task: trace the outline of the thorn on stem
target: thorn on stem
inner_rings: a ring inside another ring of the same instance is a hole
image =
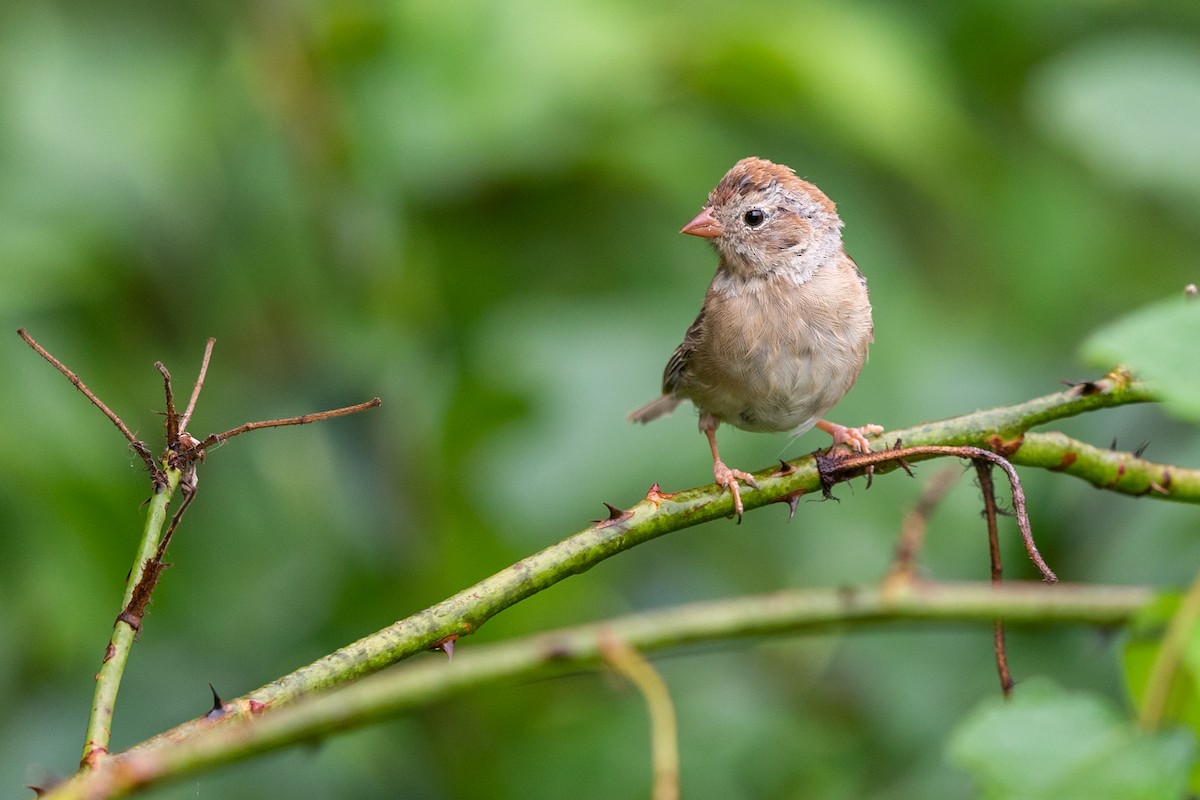
[[[609,516],[602,520],[598,519],[592,520],[597,526],[601,528],[609,526],[625,520],[632,516],[632,512],[628,510],[622,510],[605,501],[603,504],[609,511]]]
[[[50,774],[44,775],[41,785],[36,785],[28,784],[24,787],[35,792],[36,796],[40,797],[51,792],[63,784],[65,779],[55,775]]]
[[[662,501],[674,497],[674,493],[663,493],[657,481],[649,489],[646,496],[646,500],[652,503],[657,508]]]
[[[211,709],[206,715],[205,719],[217,719],[225,713],[224,704],[212,683],[210,681],[208,685],[212,694],[212,699],[213,703]]]
[[[431,650],[440,650],[446,654],[448,662],[452,660],[455,651],[456,641],[460,634],[451,634],[436,642],[431,648]]]
[[[770,477],[774,478],[783,477],[792,474],[797,471],[798,468],[783,459],[780,459],[780,466],[778,470],[773,473]]]
[[[793,520],[800,500],[807,492],[803,489],[799,489],[782,496],[773,502],[785,503],[789,508],[789,516],[788,520],[789,524]]]
[[[1089,380],[1080,382],[1064,381],[1061,382],[1070,387],[1071,393],[1081,397],[1085,397],[1097,394],[1103,391],[1103,388],[1099,382]]]

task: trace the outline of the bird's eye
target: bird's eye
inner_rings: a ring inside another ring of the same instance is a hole
[[[765,214],[760,208],[753,208],[744,213],[744,220],[747,225],[752,228],[756,228],[763,224],[765,220]]]

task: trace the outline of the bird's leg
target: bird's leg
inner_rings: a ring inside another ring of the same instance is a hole
[[[861,453],[867,453],[871,452],[867,435],[879,435],[884,430],[880,425],[869,424],[858,427],[847,427],[823,419],[816,422],[816,427],[832,436],[834,445],[847,444],[851,449]]]
[[[736,517],[740,524],[744,509],[740,496],[739,480],[756,489],[760,488],[753,476],[746,472],[729,468],[721,461],[715,437],[716,421],[714,420],[709,424],[704,425],[702,429],[707,437],[711,448],[714,464],[713,473],[717,484],[730,492],[733,498]]]

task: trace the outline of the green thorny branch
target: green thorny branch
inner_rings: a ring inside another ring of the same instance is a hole
[[[285,712],[261,718],[262,712],[279,710],[303,696],[335,688],[430,648],[451,651],[456,639],[474,632],[494,615],[569,576],[585,571],[611,556],[661,535],[731,515],[733,502],[714,485],[668,494],[653,486],[643,501],[624,511],[609,505],[610,517],[511,566],[441,602],[370,635],[224,706],[220,714],[190,721],[107,761],[103,785],[125,792],[144,782],[124,771],[128,768],[141,776],[148,756],[175,749],[195,736],[197,751],[209,753],[189,761],[190,768],[215,763],[213,753],[232,742],[258,742],[253,751],[311,737],[313,729],[298,723],[266,724]],[[827,490],[832,483],[863,474],[870,467],[877,476],[938,455],[975,458],[956,448],[987,450],[995,463],[1037,466],[1076,475],[1100,488],[1185,502],[1200,503],[1200,470],[1151,463],[1134,454],[1099,449],[1056,433],[1029,432],[1035,426],[1098,409],[1156,400],[1151,388],[1119,369],[1100,379],[1021,404],[988,410],[882,434],[877,440],[894,443],[892,449],[866,456],[833,458],[810,455],[755,474],[761,488],[745,495],[747,511],[780,501],[792,505],[804,494]],[[1045,588],[1049,594],[1037,594],[1036,611],[1025,618],[1000,599],[1009,595],[984,594],[994,601],[978,618],[993,621],[1005,619],[1056,620],[1055,604],[1076,596],[1077,587]],[[324,730],[345,727],[352,723],[311,722],[322,714],[312,708],[319,698],[312,698],[294,712]],[[1094,623],[1121,623],[1149,597],[1144,590],[1111,617]],[[362,714],[372,718],[411,706],[411,698]],[[887,588],[912,583],[891,581],[876,599],[885,604],[896,595]],[[889,607],[874,618],[908,614]],[[832,622],[857,618],[844,609]],[[630,641],[637,647],[666,646],[649,641]],[[438,668],[420,664],[421,675]],[[926,610],[927,618],[947,618]],[[346,692],[338,692],[339,703],[346,702]],[[292,732],[280,734],[279,724]],[[1092,597],[1080,607],[1091,607]]]
[[[615,643],[644,653],[697,643],[828,630],[837,627],[898,623],[949,622],[1051,624],[1125,625],[1155,598],[1148,588],[1012,582],[995,587],[986,583],[890,582],[880,587],[792,590],[668,608],[474,647],[452,659],[421,659],[375,675],[335,691],[315,694],[272,712],[226,725],[222,721],[238,719],[239,702],[229,703],[197,721],[109,759],[96,771],[80,775],[47,794],[42,800],[96,800],[112,798],[261,753],[315,740],[438,702],[462,692],[504,682],[527,681],[573,672],[609,661]]]

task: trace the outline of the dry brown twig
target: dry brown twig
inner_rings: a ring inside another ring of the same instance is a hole
[[[59,371],[102,412],[110,419],[128,440],[132,448],[140,455],[151,474],[158,472],[158,468],[148,447],[136,437],[120,418],[99,399],[84,383],[80,378],[30,336],[23,328],[18,328],[17,333],[28,345]]]
[[[913,508],[904,518],[901,525],[901,533],[886,581],[915,579],[917,556],[923,544],[928,523],[933,512],[959,477],[960,469],[950,466],[936,473],[922,492]]]
[[[898,440],[892,448],[863,454],[832,451],[816,456],[824,493],[831,498],[830,488],[838,482],[866,474],[870,468],[883,463],[894,462],[911,475],[906,459],[915,456],[946,456],[993,464],[1000,467],[1008,477],[1012,493],[1014,514],[1028,555],[1047,583],[1054,583],[1058,579],[1042,557],[1034,541],[1019,477],[1010,461],[999,454],[979,447],[934,445],[903,447]]]
[[[202,389],[216,340],[210,337],[207,341],[205,351],[195,384],[186,409],[179,423],[179,429],[185,432],[193,414],[199,395]]]
[[[993,584],[999,584],[1002,580],[1002,566],[997,523],[997,508],[994,485],[992,478],[992,465],[984,461],[975,461],[974,464],[984,502],[984,514],[987,524],[989,545],[991,580]],[[993,646],[1002,692],[1005,698],[1010,698],[1014,684],[1008,663],[1003,622],[998,619],[993,622]]]
[[[242,433],[257,429],[309,423],[353,413],[378,406],[381,402],[378,397],[366,402],[347,407],[274,420],[250,422],[219,434],[212,434],[201,442],[186,432],[204,383],[216,339],[208,338],[199,373],[186,409],[181,416],[176,409],[171,375],[162,362],[155,362],[155,366],[164,379],[166,447],[161,460],[167,467],[181,470],[180,487],[183,499],[157,549],[156,554],[135,590],[133,599],[122,611],[119,617],[136,629],[140,627],[141,615],[163,567],[162,559],[168,544],[195,495],[197,483],[195,462],[203,460],[207,448]],[[113,422],[140,456],[151,474],[156,493],[166,487],[165,473],[155,460],[148,445],[137,438],[119,416],[114,412],[70,369],[21,328],[16,332],[33,349],[61,373]]]
[[[341,408],[280,419],[260,421],[247,423],[219,434],[211,434],[194,446],[197,451],[202,452],[213,445],[223,443],[228,439],[246,432],[264,428],[306,424],[362,411],[379,406],[381,401],[378,397],[366,402]]]
[[[107,758],[113,709],[126,660],[158,580],[167,565],[164,560],[167,547],[183,516],[196,496],[196,462],[204,460],[206,447],[247,431],[263,428],[302,424],[362,411],[380,405],[380,398],[344,408],[287,418],[249,423],[199,441],[186,432],[205,379],[215,340],[208,339],[199,374],[184,414],[180,416],[176,408],[170,373],[160,361],[154,364],[164,380],[166,448],[157,463],[147,444],[137,438],[123,421],[73,372],[22,329],[17,334],[33,349],[60,372],[115,424],[142,459],[151,476],[155,497],[134,565],[129,574],[125,596],[97,677],[95,698],[86,736],[81,766],[85,769],[95,769]],[[183,497],[164,534],[159,536],[166,509],[172,498],[170,488],[177,483]]]
[[[916,576],[916,557],[923,543],[929,517],[958,477],[958,470],[950,468],[937,473],[925,488],[914,507],[904,519],[892,564],[884,580],[885,587],[913,581]],[[991,582],[996,585],[1002,581],[1002,566],[997,523],[998,509],[992,472],[993,465],[1007,460],[993,452],[990,457],[980,457],[976,452],[944,453],[970,458],[975,469],[984,505],[983,513],[987,524]],[[1002,620],[993,620],[993,646],[1002,692],[1005,698],[1010,698],[1014,685],[1007,657],[1004,626]],[[1024,496],[1010,463],[1006,472],[1012,481],[1014,504],[1018,509],[1018,518],[1027,546],[1032,546],[1032,535],[1028,528],[1028,520],[1024,518]],[[909,469],[902,459],[904,455],[915,455],[919,452],[930,452],[929,448],[901,448],[897,447],[883,453],[890,453],[890,460],[898,460],[904,469]],[[1029,553],[1049,583],[1054,577],[1034,547]],[[861,469],[858,465],[843,465],[842,470]],[[837,477],[831,475],[825,486],[826,490]],[[976,448],[947,448],[972,451]]]
[[[203,441],[197,440],[186,431],[204,383],[216,339],[208,338],[199,373],[186,409],[182,416],[177,411],[170,372],[160,360],[154,364],[164,380],[166,447],[161,461],[167,466],[181,471],[180,488],[183,498],[157,548],[155,557],[148,563],[132,599],[118,616],[136,629],[140,628],[142,614],[164,565],[163,558],[167,547],[184,514],[194,499],[197,485],[196,462],[204,459],[206,449],[213,444],[222,442],[238,434],[257,429],[309,423],[353,413],[378,406],[381,402],[379,398],[348,407],[279,419],[246,423],[223,433],[212,434]],[[149,446],[137,438],[119,416],[114,412],[70,369],[35,340],[22,328],[17,331],[20,337],[59,371],[114,423],[142,458],[152,476],[156,492],[166,486],[165,474],[153,457]]]

